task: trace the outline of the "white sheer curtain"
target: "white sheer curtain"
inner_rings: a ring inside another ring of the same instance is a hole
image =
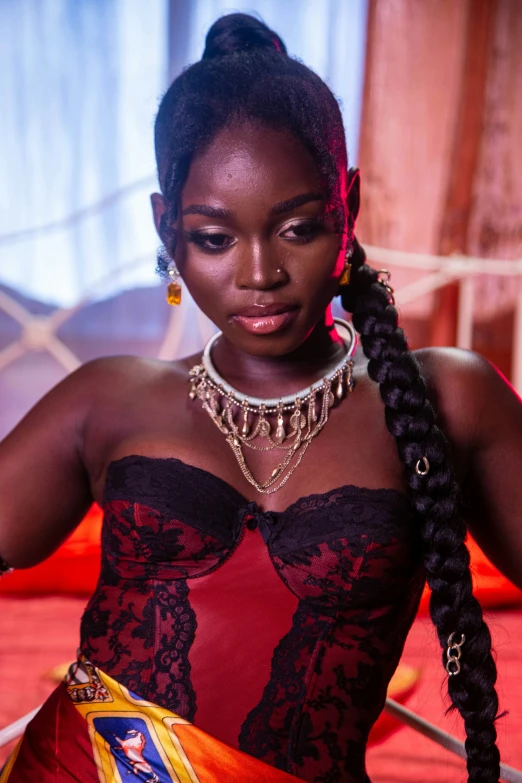
[[[167,69],[167,3],[163,0],[145,3],[139,0],[2,0],[0,7],[0,103],[2,107],[0,154],[0,281],[36,299],[71,306],[103,278],[112,275],[112,281],[102,287],[101,295],[138,284],[154,282],[154,250],[157,243],[151,224],[148,194],[154,185],[154,160],[151,140],[153,120],[158,100],[165,88]],[[123,276],[114,273],[121,265],[148,254],[149,262]]]

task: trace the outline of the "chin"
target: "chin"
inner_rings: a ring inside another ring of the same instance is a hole
[[[305,329],[290,328],[268,334],[249,334],[241,329],[241,333],[237,327],[224,332],[225,337],[238,349],[249,355],[261,357],[280,357],[290,354],[298,349],[306,340],[314,328]]]

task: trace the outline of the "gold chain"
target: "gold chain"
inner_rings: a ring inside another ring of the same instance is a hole
[[[334,374],[313,385],[303,396],[285,397],[283,401],[262,401],[236,397],[231,387],[225,388],[213,380],[203,365],[196,365],[189,371],[190,399],[199,399],[203,408],[226,438],[244,477],[260,493],[273,494],[286,484],[300,464],[311,442],[322,430],[329,418],[329,412],[336,399],[339,403],[354,389],[352,351]],[[257,480],[248,466],[243,451],[243,446],[259,451],[283,450],[287,453],[272,472],[268,480],[263,482]],[[267,416],[276,415],[275,433]],[[289,427],[285,428],[284,413],[290,412]],[[251,442],[258,439],[265,440],[269,445],[259,445]],[[317,415],[317,401],[321,406]]]

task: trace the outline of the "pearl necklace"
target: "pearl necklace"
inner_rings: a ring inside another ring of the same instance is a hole
[[[197,398],[216,425],[225,436],[246,479],[261,493],[272,494],[282,487],[289,479],[300,463],[313,438],[317,436],[327,422],[330,410],[336,399],[340,402],[347,392],[353,392],[353,358],[357,345],[357,336],[351,323],[335,318],[335,324],[348,332],[345,355],[326,376],[297,393],[277,398],[264,399],[248,396],[235,389],[218,374],[211,360],[211,351],[222,332],[215,334],[205,347],[201,364],[194,366],[189,372],[190,388],[189,395],[192,400]],[[255,479],[247,464],[242,450],[243,446],[259,451],[284,450],[287,454],[272,472],[268,480],[260,482]],[[266,416],[274,415],[278,418],[275,431]],[[290,411],[289,428],[285,429],[284,414]],[[264,441],[269,445],[261,445],[257,441]]]

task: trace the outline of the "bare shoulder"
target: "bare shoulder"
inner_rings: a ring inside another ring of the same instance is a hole
[[[110,397],[120,392],[122,388],[129,390],[138,390],[155,383],[169,378],[174,384],[181,383],[186,377],[187,360],[172,362],[129,355],[103,357],[87,362],[66,379],[66,384],[70,392],[88,400],[97,401],[104,397]]]
[[[428,392],[438,411],[450,439],[458,445],[467,446],[477,446],[492,433],[492,428],[497,424],[495,411],[500,406],[520,412],[520,401],[511,386],[493,364],[479,354],[472,351],[455,348],[427,348],[415,351],[414,355],[421,367],[422,374],[428,386]]]
[[[168,379],[173,390],[184,388],[185,367],[183,362],[165,362],[132,356],[117,356],[96,359],[86,363],[69,375],[48,392],[28,413],[13,431],[1,444],[5,451],[12,442],[27,437],[34,442],[39,432],[47,443],[55,441],[75,453],[81,459],[86,428],[90,421],[101,418],[105,420],[116,411],[123,409],[131,401],[146,399],[152,389],[162,385]],[[48,426],[52,420],[53,427]]]
[[[173,400],[186,391],[186,361],[168,362],[129,355],[99,358],[86,363],[73,372],[48,392],[29,412],[13,431],[2,443],[2,450],[9,454],[9,448],[14,442],[29,440],[33,445],[41,439],[43,447],[59,447],[60,451],[75,455],[79,462],[85,463],[93,452],[102,458],[105,446],[110,447],[112,441],[129,428],[140,409],[146,411],[154,408],[161,393]]]
[[[187,393],[188,370],[194,363],[192,358],[175,361],[164,361],[131,356],[119,356],[95,360],[78,371],[80,381],[85,386],[88,403],[88,409],[84,421],[83,459],[94,484],[102,475],[108,462],[123,453],[149,448],[155,451],[163,449],[170,451],[175,447],[177,435],[184,422]]]
[[[449,347],[439,348],[425,348],[412,352],[421,367],[423,376],[429,385],[433,386],[435,390],[443,393],[448,392],[467,395],[468,392],[475,391],[474,397],[477,401],[480,395],[476,385],[488,384],[500,378],[498,372],[491,363],[481,355],[473,351]]]

